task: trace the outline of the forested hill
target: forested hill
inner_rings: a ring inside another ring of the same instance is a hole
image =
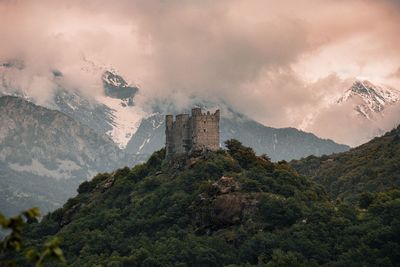
[[[369,142],[347,152],[340,153],[327,156],[318,157],[312,156],[299,160],[292,161],[291,164],[299,173],[310,177],[317,182],[323,185],[333,198],[355,199],[361,192],[379,192],[394,187],[400,187],[400,126],[382,136],[375,138]]]
[[[394,266],[400,262],[399,219],[397,214],[400,198],[400,190],[394,190],[373,195],[361,207],[331,202],[322,187],[305,177],[297,174],[286,162],[272,163],[267,156],[256,156],[252,149],[243,146],[236,140],[227,141],[227,149],[174,160],[170,162],[164,162],[165,150],[154,153],[146,163],[130,168],[124,168],[111,173],[99,174],[90,181],[81,184],[76,197],[70,200],[61,208],[49,214],[39,223],[29,224],[25,246],[41,244],[51,236],[61,236],[63,251],[70,266],[270,266]]]

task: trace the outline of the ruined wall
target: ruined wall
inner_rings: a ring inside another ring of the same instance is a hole
[[[219,148],[219,124],[220,114],[218,109],[213,115],[208,112],[203,115],[200,108],[192,109],[192,115],[190,118],[188,114],[181,114],[176,116],[175,122],[172,115],[166,115],[166,156],[168,157],[175,154],[182,154],[189,153],[195,150],[201,150],[207,148],[207,149],[216,150]]]
[[[213,150],[217,150],[219,147],[219,109],[214,114],[210,114],[208,111],[207,114],[202,114],[201,110],[193,112],[195,113],[192,116],[192,131],[191,129],[192,137],[192,150],[200,150],[206,148]]]
[[[176,116],[176,120],[173,129],[174,151],[175,153],[179,154],[186,153],[190,148],[190,142],[191,144],[189,129],[190,131],[189,122],[189,115],[187,114],[181,114]]]
[[[173,133],[172,132],[174,122],[173,120],[173,116],[171,115],[166,115],[166,120],[165,118],[166,126],[165,134],[166,138],[166,146],[165,144],[166,151],[166,155],[169,155],[173,153],[174,151]]]
[[[176,116],[176,121],[173,121],[172,115],[166,115],[166,154],[179,154],[186,153],[190,149],[191,143],[190,127],[189,114],[181,114]]]

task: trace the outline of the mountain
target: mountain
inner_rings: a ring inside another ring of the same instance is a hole
[[[350,102],[354,107],[356,114],[368,120],[376,119],[383,115],[385,108],[394,104],[400,102],[400,92],[390,87],[385,86],[381,85],[376,85],[372,83],[367,80],[356,80],[352,85],[339,99],[336,103],[345,103]]]
[[[101,79],[104,90],[104,95],[100,95],[93,97],[85,95],[76,90],[67,90],[60,86],[56,89],[54,97],[54,103],[49,108],[58,110],[68,115],[78,121],[90,127],[99,133],[108,135],[121,149],[125,148],[128,142],[137,129],[140,122],[146,114],[141,108],[135,105],[135,96],[139,89],[128,85],[126,81],[114,71],[110,70],[102,71]]]
[[[157,101],[146,111],[136,104],[136,97],[140,92],[139,88],[130,84],[116,71],[111,68],[107,68],[86,60],[83,65],[82,71],[99,78],[104,90],[103,95],[91,96],[85,95],[78,90],[64,87],[62,71],[53,71],[53,81],[55,85],[53,100],[45,107],[58,110],[99,133],[108,135],[119,148],[124,149],[126,153],[137,155],[150,155],[155,151],[162,148],[165,142],[164,123],[164,117],[166,113],[177,114],[185,110],[176,108],[167,101],[163,100]],[[317,155],[329,154],[348,150],[349,146],[337,144],[330,140],[321,139],[312,134],[300,131],[293,128],[286,128],[278,129],[265,126],[241,114],[222,101],[210,104],[207,100],[195,99],[196,104],[206,108],[223,108],[221,123],[221,142],[233,138],[240,139],[245,144],[254,148],[257,153],[266,153],[274,160],[288,160],[301,158],[312,154]],[[12,80],[18,77],[19,70],[24,67],[22,63],[11,62],[0,68],[0,75],[3,82],[0,87],[5,95],[11,94],[19,96],[32,101],[36,101],[10,85]],[[14,75],[9,75],[10,71]]]
[[[45,216],[40,223],[31,223],[25,233],[27,246],[38,246],[51,237],[56,236],[63,240],[61,245],[69,266],[376,266],[394,266],[398,263],[400,242],[398,235],[398,204],[400,200],[400,190],[393,190],[372,195],[368,204],[363,203],[362,208],[342,203],[331,202],[322,187],[306,177],[299,175],[285,162],[273,163],[266,156],[257,157],[251,148],[245,147],[235,140],[230,140],[227,144],[228,149],[197,154],[165,161],[165,149],[154,153],[146,163],[130,168],[119,169],[111,173],[100,174],[79,186],[77,196],[71,199],[61,208]],[[50,266],[58,266],[55,262]]]
[[[105,95],[111,97],[123,100],[128,100],[128,104],[131,105],[133,104],[135,94],[140,90],[136,87],[131,86],[119,75],[114,71],[106,70],[103,74],[102,78],[105,91]]]
[[[345,145],[341,145],[327,139],[322,139],[312,134],[301,131],[294,128],[281,128],[279,129],[265,126],[238,113],[228,116],[223,113],[220,123],[220,139],[223,146],[223,142],[232,138],[241,140],[245,145],[253,148],[258,154],[267,153],[273,161],[284,160],[298,159],[307,155],[322,155],[346,151],[350,148]],[[155,114],[141,121],[140,126],[127,145],[127,151],[135,151],[139,154],[150,154],[154,151],[162,148],[165,144],[165,127],[164,116],[160,114]]]
[[[83,124],[88,126],[100,134],[105,134],[113,130],[113,116],[112,118],[113,110],[106,106],[91,100],[91,99],[83,95],[78,91],[68,91],[62,88],[57,88],[54,95],[54,104],[48,107],[54,110],[57,110],[67,115],[77,121]]]
[[[0,95],[10,95],[17,96],[50,109],[57,110],[88,126],[100,134],[107,134],[121,149],[125,148],[132,135],[134,134],[142,118],[148,116],[142,109],[135,104],[135,96],[139,89],[135,86],[131,86],[119,75],[111,68],[96,64],[85,59],[82,64],[82,73],[86,74],[94,81],[98,82],[103,88],[103,92],[95,95],[84,94],[79,89],[66,86],[63,73],[57,69],[51,72],[53,88],[51,99],[44,103],[31,95],[25,88],[21,88],[21,85],[17,81],[24,78],[24,62],[12,61],[0,64]]]
[[[95,173],[109,171],[122,166],[131,165],[139,161],[137,156],[129,155],[120,149],[106,136],[98,133],[85,125],[74,120],[63,113],[38,106],[19,97],[4,96],[0,98],[0,107],[2,111],[0,115],[0,210],[8,215],[32,206],[38,206],[45,212],[60,206],[65,200],[73,195],[79,183],[92,177]]]
[[[100,134],[108,135],[111,139],[119,148],[124,149],[132,136],[136,131],[142,119],[148,115],[142,109],[134,104],[133,97],[125,98],[121,99],[104,95],[105,96],[88,97],[77,91],[68,91],[62,88],[57,89],[54,98],[54,104],[48,107],[60,111],[88,126]]]
[[[136,104],[136,96],[140,92],[138,88],[131,85],[114,70],[88,66],[85,71],[98,75],[104,90],[104,95],[90,96],[72,88],[65,88],[64,77],[61,71],[52,71],[52,77],[55,88],[51,99],[42,106],[34,105],[37,101],[25,91],[15,86],[13,82],[24,69],[23,63],[19,62],[0,65],[0,90],[4,97],[2,101],[4,111],[2,124],[6,125],[2,130],[13,124],[12,133],[7,133],[7,137],[14,135],[19,141],[0,140],[0,146],[5,148],[0,151],[2,176],[1,180],[3,205],[1,207],[7,214],[14,213],[33,204],[39,206],[44,212],[55,209],[67,198],[73,196],[77,185],[82,181],[89,178],[93,173],[102,172],[143,160],[157,150],[163,147],[165,142],[164,115],[159,110],[167,110],[165,103],[157,102],[152,111],[146,112]],[[329,140],[322,140],[311,134],[292,129],[276,129],[264,126],[230,109],[221,119],[221,142],[231,138],[240,138],[246,144],[256,149],[257,153],[267,153],[274,160],[300,158],[311,154],[320,155],[348,150],[347,146],[336,144]],[[49,121],[38,115],[31,119],[32,124],[25,125],[27,117],[42,113],[52,118],[57,110],[57,122]],[[62,131],[64,122],[66,129],[82,129],[75,132]],[[81,144],[90,146],[82,152]],[[176,109],[169,109],[175,114],[180,111]],[[19,113],[15,111],[20,104],[21,108]],[[110,154],[102,150],[103,145]],[[54,129],[59,137],[54,136]],[[47,128],[49,122],[53,127]]]
[[[155,113],[155,114],[143,119],[140,124],[136,132],[132,137],[127,144],[126,149],[127,151],[131,151],[137,154],[142,154],[149,155],[165,146],[165,116],[159,113]]]
[[[106,96],[97,96],[92,102],[77,92],[72,93],[64,90],[57,93],[55,97],[56,109],[61,111],[101,133],[109,135],[116,144],[128,153],[139,155],[149,155],[165,146],[165,115],[158,111],[163,109],[163,113],[177,114],[185,111],[174,108],[167,108],[163,103],[159,102],[154,105],[153,112],[146,112],[135,104],[134,96],[138,91],[128,98],[122,98]],[[296,159],[310,155],[322,155],[349,150],[349,146],[337,144],[331,140],[321,139],[314,135],[292,128],[286,128],[278,129],[265,126],[252,120],[237,112],[230,110],[226,114],[222,113],[221,126],[221,142],[233,138],[243,140],[243,143],[254,148],[257,153],[267,153],[274,160],[287,160]],[[103,76],[103,81],[106,88],[122,83],[120,90],[124,90],[127,85],[122,78],[114,73],[112,77],[119,82],[109,81],[109,76]],[[226,107],[226,104],[218,103],[211,107],[222,105]]]
[[[292,161],[291,164],[299,173],[312,177],[318,183],[322,184],[333,198],[341,198],[351,200],[356,198],[361,192],[379,192],[394,187],[400,187],[400,126],[380,137],[375,138],[369,142],[346,152],[320,157],[310,156],[304,159]]]

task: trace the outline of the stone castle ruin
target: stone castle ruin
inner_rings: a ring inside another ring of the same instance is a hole
[[[211,150],[216,150],[220,148],[219,139],[219,131],[220,111],[218,110],[213,114],[208,113],[203,114],[200,108],[193,108],[191,117],[189,114],[180,114],[176,116],[176,120],[174,121],[173,115],[166,115],[166,157],[169,158],[173,155],[185,154],[189,154],[195,151],[208,149]]]

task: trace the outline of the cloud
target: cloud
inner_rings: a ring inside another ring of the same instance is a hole
[[[306,128],[306,130],[314,133],[321,137],[328,138],[334,137],[337,142],[356,146],[368,141],[373,137],[381,134],[375,123],[362,119],[357,119],[357,115],[354,111],[354,107],[348,103],[340,105],[332,105],[322,110],[314,117],[312,122]]]
[[[143,105],[153,103],[155,99],[169,98],[181,107],[189,106],[194,96],[210,99],[222,99],[229,105],[269,126],[281,127],[294,126],[325,134],[326,123],[346,114],[345,110],[319,114],[346,89],[348,79],[358,76],[368,76],[372,81],[385,82],[395,86],[400,85],[399,78],[387,78],[397,70],[400,57],[398,46],[400,40],[398,6],[397,1],[370,1],[364,0],[342,1],[331,0],[267,1],[263,0],[181,1],[176,0],[164,1],[157,0],[141,1],[54,1],[46,0],[42,1],[0,1],[0,37],[7,42],[0,42],[0,63],[12,59],[20,59],[25,63],[25,69],[19,73],[26,82],[19,85],[39,98],[43,95],[44,99],[51,97],[51,88],[58,85],[50,75],[55,68],[63,73],[63,87],[80,90],[88,95],[102,94],[99,75],[88,68],[84,58],[106,66],[112,66],[142,89],[137,103]],[[326,132],[327,137],[347,143],[352,142],[353,133],[338,130]],[[362,124],[359,131],[364,129]]]
[[[388,77],[391,78],[400,79],[400,66],[397,70],[390,74],[389,75]]]
[[[359,115],[354,112],[353,107],[348,103],[340,105],[334,105],[327,108],[318,114],[314,119],[313,123],[308,126],[307,130],[313,132],[322,137],[329,138],[335,135],[335,140],[340,143],[345,143],[353,146],[357,146],[385,133],[386,132],[391,130],[400,124],[400,103],[386,108],[385,112],[385,116],[378,118],[378,117],[370,121],[362,118],[358,119],[354,118]]]

